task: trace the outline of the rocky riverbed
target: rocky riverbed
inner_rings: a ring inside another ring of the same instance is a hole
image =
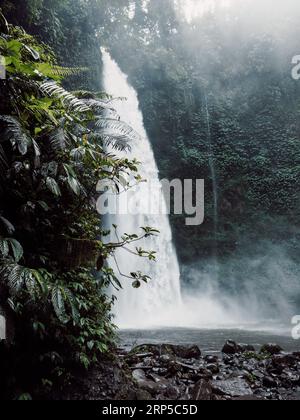
[[[114,361],[105,363],[90,375],[78,381],[77,394],[69,398],[107,400],[119,399],[124,400],[274,400],[300,400],[300,352],[286,353],[277,344],[267,344],[257,351],[252,346],[229,341],[224,345],[221,356],[211,355],[202,355],[201,351],[198,346],[154,345],[141,345],[128,352],[120,350]]]

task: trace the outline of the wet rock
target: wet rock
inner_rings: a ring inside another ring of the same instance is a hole
[[[273,378],[269,376],[265,376],[263,379],[263,386],[267,388],[277,388],[278,385],[276,379]]]
[[[191,395],[191,399],[195,401],[199,401],[203,400],[205,401],[212,400],[213,393],[211,384],[207,381],[203,380],[198,381],[192,390]]]
[[[139,389],[136,393],[136,399],[139,401],[144,401],[151,400],[153,399],[151,395],[148,391],[141,389]]]
[[[299,384],[300,386],[300,376],[296,373],[290,372],[292,371],[285,370],[281,376],[279,378],[281,382],[282,386],[283,386],[286,388],[293,388],[298,386]]]
[[[150,378],[161,387],[167,387],[169,383],[165,378],[153,373],[151,373],[150,375],[149,373],[149,378]]]
[[[208,355],[207,354],[204,358],[205,361],[210,364],[214,364],[219,362],[219,360],[218,356]]]
[[[139,369],[132,371],[132,375],[134,379],[137,383],[140,389],[145,390],[151,394],[152,396],[156,394],[159,390],[159,385],[157,384],[153,381],[148,379],[146,376],[144,371],[140,369]]]
[[[208,364],[206,368],[213,374],[215,375],[219,373],[220,371],[220,369],[218,365],[216,364]]]
[[[252,370],[252,375],[256,378],[261,380],[265,377],[264,376],[263,372],[262,372],[258,370],[254,370],[253,372]]]
[[[275,344],[266,344],[261,348],[260,353],[261,353],[273,355],[280,354],[283,350],[279,345]]]
[[[286,396],[285,400],[286,399],[287,400],[296,401],[296,400],[300,401],[300,392],[295,392],[297,393],[294,393],[290,395]]]
[[[255,351],[256,351],[254,346],[253,345],[245,344],[238,344],[238,346],[240,350],[241,353],[255,353]]]
[[[211,371],[205,368],[199,368],[197,372],[197,374],[200,380],[201,379],[209,380],[213,378],[213,375]]]
[[[158,356],[162,353],[160,353],[160,347],[162,347],[158,345],[146,344],[144,345],[140,345],[132,349],[128,355],[130,357],[134,356],[137,357],[138,355],[145,354],[149,354],[153,355]]]
[[[178,386],[169,384],[163,395],[164,395],[165,398],[172,401],[177,400],[180,396],[181,392]]]
[[[161,348],[163,354],[168,354],[184,359],[199,359],[201,356],[201,352],[198,346],[194,345],[195,346],[187,346],[171,345],[165,344],[167,345],[162,345]]]
[[[177,360],[174,363],[178,365],[181,369],[183,371],[190,371],[195,372],[200,368],[197,365],[184,363]]]
[[[292,354],[281,354],[277,355],[274,355],[272,358],[272,363],[274,367],[281,371],[287,367],[295,367],[293,366],[297,365],[297,358]]]
[[[159,361],[162,365],[167,366],[172,362],[174,361],[174,357],[172,357],[169,355],[162,355],[159,357]]]
[[[228,340],[225,344],[222,350],[222,353],[229,355],[233,355],[239,353],[241,350],[238,344],[235,342],[231,340]]]
[[[248,384],[245,380],[240,378],[235,378],[237,379],[233,379],[222,381],[213,381],[212,385],[213,389],[213,392],[217,394],[218,395],[227,395],[233,397],[249,396],[253,395],[253,392]]]

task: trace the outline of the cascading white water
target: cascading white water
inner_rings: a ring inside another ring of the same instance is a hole
[[[107,51],[103,51],[103,82],[105,91],[115,97],[125,97],[126,101],[115,101],[114,106],[122,121],[126,122],[140,135],[140,139],[133,139],[131,146],[131,152],[125,155],[129,158],[135,158],[141,163],[139,172],[143,179],[151,181],[151,185],[157,185],[157,193],[149,198],[149,186],[145,183],[140,184],[136,190],[135,197],[134,214],[116,215],[109,215],[109,225],[117,224],[119,234],[141,234],[141,227],[146,226],[154,227],[160,231],[159,236],[144,240],[136,245],[146,250],[155,250],[157,254],[157,261],[153,262],[136,256],[131,253],[121,249],[116,252],[117,265],[113,260],[111,263],[117,273],[128,275],[132,272],[141,272],[152,277],[148,284],[142,284],[141,289],[134,289],[130,280],[122,277],[123,290],[117,293],[118,300],[115,305],[116,324],[123,328],[143,328],[155,326],[168,326],[174,324],[174,315],[181,307],[180,274],[178,260],[173,246],[171,230],[166,210],[166,206],[159,180],[158,170],[150,143],[144,127],[143,118],[139,105],[137,93],[128,82],[127,77],[122,71]],[[156,209],[161,206],[161,215],[146,214],[147,204]],[[125,199],[121,196],[120,201]]]
[[[214,232],[215,236],[216,236],[218,225],[218,186],[216,170],[214,159],[212,143],[211,128],[210,115],[208,102],[206,94],[205,96],[205,110],[206,114],[207,132],[207,136],[209,152],[209,165],[211,173],[212,181],[213,195],[214,217]]]

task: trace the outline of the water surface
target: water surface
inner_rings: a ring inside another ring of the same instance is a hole
[[[227,340],[231,339],[239,343],[249,344],[254,345],[257,350],[263,345],[267,343],[275,343],[280,345],[286,352],[300,351],[300,341],[293,340],[289,331],[285,329],[274,331],[255,330],[251,331],[242,329],[199,329],[177,328],[164,328],[162,329],[134,330],[120,330],[119,334],[121,342],[121,346],[129,350],[133,347],[142,344],[160,344],[164,343],[184,345],[197,344],[204,353],[219,353]]]

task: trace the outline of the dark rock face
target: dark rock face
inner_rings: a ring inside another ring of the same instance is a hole
[[[236,354],[242,351],[238,344],[231,340],[228,340],[225,344],[222,350],[222,353],[231,355]]]
[[[263,379],[263,386],[267,388],[277,388],[277,381],[273,378],[269,376],[265,376]]]
[[[218,395],[227,395],[231,397],[235,397],[252,396],[253,392],[250,387],[248,383],[244,380],[240,378],[236,378],[236,379],[225,380],[221,381],[213,381],[212,385],[214,392]]]
[[[261,349],[260,353],[270,354],[273,355],[280,354],[283,350],[279,345],[275,344],[265,344]]]
[[[238,345],[240,349],[240,350],[242,353],[251,352],[255,352],[255,347],[251,345],[245,344],[240,344]]]
[[[207,381],[203,380],[199,380],[201,381],[197,382],[193,389],[191,393],[191,399],[195,401],[206,400],[204,401],[212,400],[213,398],[213,393],[211,384]]]

